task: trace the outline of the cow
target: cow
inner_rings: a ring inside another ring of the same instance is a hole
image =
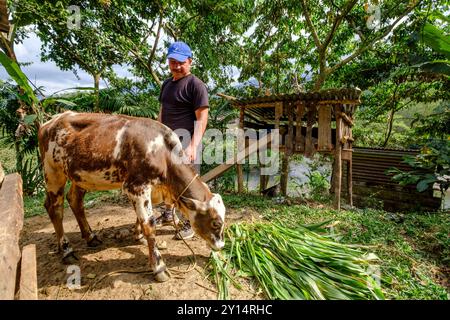
[[[213,250],[220,250],[224,245],[223,233],[225,216],[225,207],[220,195],[212,193],[207,186],[198,176],[191,165],[186,163],[180,140],[176,134],[166,126],[152,119],[95,113],[79,113],[68,111],[54,117],[39,128],[38,139],[46,186],[46,197],[44,205],[53,224],[56,234],[58,247],[64,262],[70,263],[75,256],[63,228],[63,213],[64,193],[66,182],[70,181],[71,185],[66,197],[80,227],[81,235],[92,248],[101,244],[101,240],[91,229],[86,218],[83,201],[86,191],[122,189],[132,204],[137,216],[137,232],[142,231],[148,246],[150,268],[158,282],[169,280],[168,272],[155,243],[156,224],[152,206],[161,202],[172,204],[189,220],[194,231],[209,244]]]

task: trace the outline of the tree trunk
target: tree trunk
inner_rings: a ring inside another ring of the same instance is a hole
[[[94,108],[94,112],[98,112],[100,111],[99,106],[99,89],[100,75],[101,74],[98,73],[94,74],[94,90],[95,97]]]
[[[384,148],[386,147],[390,138],[392,131],[394,118],[395,110],[395,106],[390,112],[388,121],[388,125],[386,133],[385,140],[382,146]]]

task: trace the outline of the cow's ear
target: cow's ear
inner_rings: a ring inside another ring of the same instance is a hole
[[[203,214],[207,212],[207,203],[193,199],[185,197],[182,196],[179,201],[189,209]]]

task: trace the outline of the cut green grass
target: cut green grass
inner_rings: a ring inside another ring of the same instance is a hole
[[[450,275],[448,266],[450,254],[450,216],[448,212],[430,213],[411,212],[403,214],[400,222],[393,218],[393,214],[381,210],[365,209],[345,210],[337,211],[328,207],[314,208],[303,205],[290,205],[276,204],[270,199],[254,195],[222,195],[227,209],[256,208],[261,216],[271,222],[277,221],[293,228],[297,225],[318,223],[327,220],[334,220],[333,227],[328,229],[335,239],[343,243],[370,246],[372,251],[380,258],[381,273],[383,281],[382,286],[386,299],[449,299],[449,289]]]
[[[254,277],[269,299],[305,299],[309,300],[340,299],[385,299],[373,274],[377,267],[374,263],[378,260],[376,256],[372,254],[365,255],[361,250],[352,246],[339,243],[329,237],[318,234],[321,226],[298,226],[294,228],[285,227],[277,223],[239,223],[228,227],[226,240],[228,244],[224,249],[222,254],[212,253],[213,274],[219,286],[220,298],[224,299],[228,298],[227,280],[236,282],[231,270],[238,270],[247,277]]]

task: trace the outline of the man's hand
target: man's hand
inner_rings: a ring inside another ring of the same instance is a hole
[[[185,149],[185,153],[186,155],[188,160],[192,163],[194,162],[196,158],[196,154],[197,152],[196,147],[195,147],[191,144]]]

